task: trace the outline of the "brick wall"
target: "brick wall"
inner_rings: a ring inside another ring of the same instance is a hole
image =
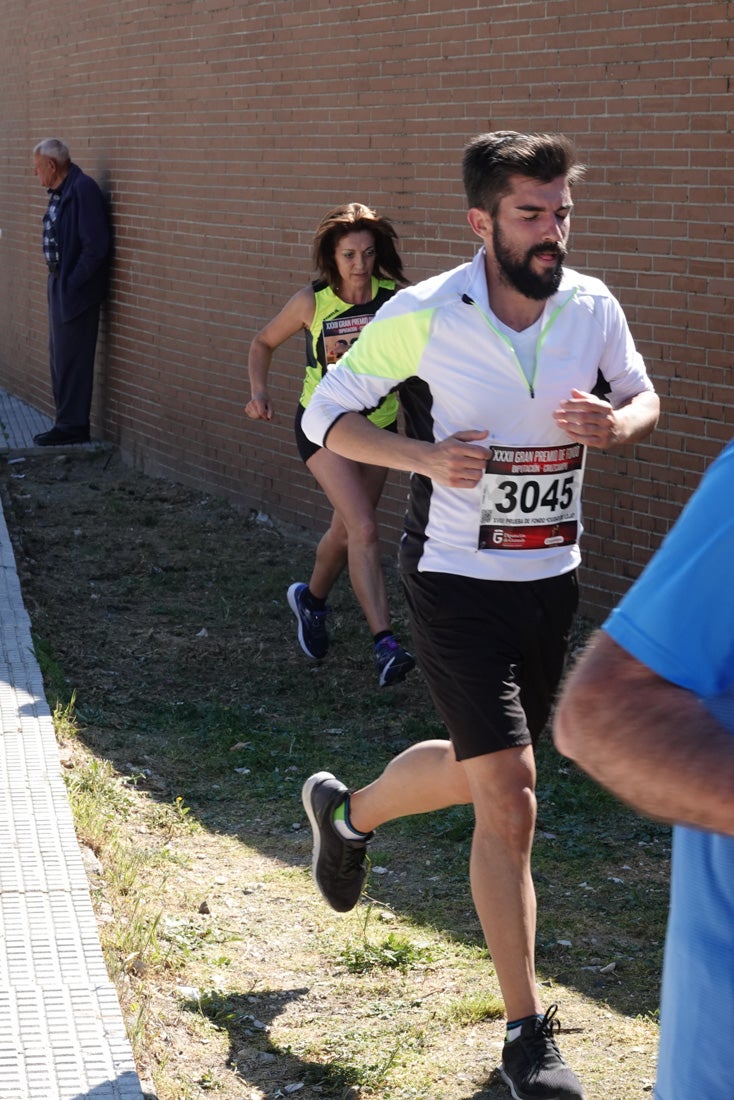
[[[470,258],[476,243],[466,224],[458,161],[466,138],[489,128],[560,129],[574,137],[590,170],[577,192],[570,263],[604,277],[621,301],[665,403],[661,426],[649,442],[621,456],[592,456],[588,478],[584,582],[587,611],[600,615],[636,576],[714,455],[732,434],[731,215],[731,3],[573,0],[484,4],[458,0],[249,0],[180,0],[142,5],[136,1],[57,0],[52,22],[40,0],[6,0],[0,44],[0,230],[0,384],[50,412],[43,264],[38,240],[45,196],[30,170],[32,146],[45,135],[64,136],[75,160],[109,190],[116,236],[116,272],[99,351],[93,427],[145,470],[217,492],[290,523],[318,529],[327,522],[325,500],[295,455],[291,425],[302,373],[302,345],[295,339],[276,356],[272,378],[278,418],[270,427],[245,420],[247,350],[253,334],[310,275],[309,248],[313,229],[325,209],[348,198],[366,201],[394,219],[412,280]],[[394,544],[405,497],[405,478],[391,474],[385,498],[386,545]]]

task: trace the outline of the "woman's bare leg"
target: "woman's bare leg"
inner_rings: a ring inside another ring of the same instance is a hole
[[[322,448],[306,463],[335,509],[331,526],[319,544],[316,562],[309,587],[314,595],[321,598],[325,597],[344,566],[344,540],[346,536],[346,559],[353,590],[373,635],[390,629],[390,615],[380,557],[379,533],[375,512],[387,475],[385,468],[357,464]]]

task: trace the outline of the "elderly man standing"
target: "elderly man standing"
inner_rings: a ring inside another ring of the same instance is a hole
[[[43,252],[49,270],[47,293],[48,302],[50,369],[56,420],[51,429],[34,437],[36,445],[50,446],[88,442],[94,363],[99,323],[100,305],[107,291],[111,237],[104,195],[96,182],[71,161],[68,147],[60,139],[50,138],[40,142],[33,151],[34,173],[49,193],[48,207],[43,219]]]

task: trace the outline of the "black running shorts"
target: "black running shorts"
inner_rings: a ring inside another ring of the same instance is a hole
[[[547,723],[563,670],[569,632],[578,604],[578,584],[575,570],[557,577],[527,582],[488,581],[442,573],[411,573],[403,576],[415,652],[438,710],[448,730],[459,760],[529,744],[535,745]]]
[[[303,431],[301,423],[305,409],[300,403],[298,404],[294,422],[294,426],[297,448],[302,461],[306,464],[312,456],[322,449],[319,445],[312,442]],[[382,430],[397,432],[397,421],[396,420]]]

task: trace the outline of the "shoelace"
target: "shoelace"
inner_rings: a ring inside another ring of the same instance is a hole
[[[558,1004],[551,1004],[542,1019],[536,1020],[534,1034],[526,1040],[533,1045],[539,1055],[560,1056],[554,1037],[561,1029],[560,1021],[556,1017],[558,1009]]]
[[[361,874],[365,856],[366,844],[359,842],[355,842],[345,841],[342,848],[342,855],[340,873],[347,877],[350,877],[357,873]]]

